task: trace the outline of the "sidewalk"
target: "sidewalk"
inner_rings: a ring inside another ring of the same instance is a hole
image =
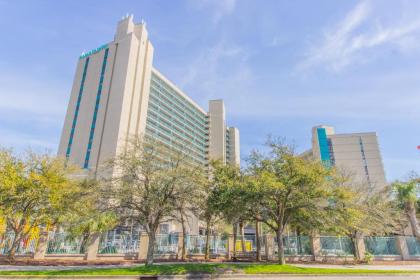
[[[292,265],[300,267],[317,268],[329,268],[350,269],[359,269],[380,270],[405,270],[407,271],[420,270],[420,264],[416,264],[394,265],[369,265],[365,264],[355,265],[343,265],[323,264],[294,264]]]

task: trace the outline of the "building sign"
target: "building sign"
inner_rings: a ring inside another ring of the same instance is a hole
[[[105,44],[99,47],[89,51],[85,53],[84,52],[80,55],[79,59],[82,59],[86,57],[101,51],[102,50],[108,47],[108,44]]]

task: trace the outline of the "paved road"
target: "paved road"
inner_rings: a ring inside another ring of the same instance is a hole
[[[420,275],[413,275],[409,276],[405,275],[393,276],[388,276],[384,275],[378,276],[371,276],[373,275],[367,276],[287,276],[283,275],[281,276],[277,276],[269,277],[265,276],[248,278],[238,278],[234,277],[228,278],[222,278],[220,279],[227,280],[252,279],[255,280],[272,279],[272,280],[276,279],[283,280],[308,280],[312,279],[323,280],[342,280],[346,279],[355,280],[409,280],[420,279]]]

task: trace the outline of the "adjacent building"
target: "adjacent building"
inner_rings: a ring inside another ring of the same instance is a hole
[[[387,184],[377,136],[375,132],[335,134],[333,127],[321,125],[312,128],[312,149],[304,154],[310,155],[317,159],[321,160],[324,165],[328,167],[334,166],[342,170],[353,178],[354,182],[366,185],[373,188],[379,188],[383,187]]]
[[[153,66],[154,48],[149,38],[145,23],[135,24],[132,16],[126,16],[118,24],[114,40],[84,54],[79,57],[58,151],[59,155],[65,157],[71,162],[95,174],[100,166],[116,155],[125,148],[129,137],[151,137],[172,148],[184,151],[197,164],[206,166],[210,159],[218,159],[224,162],[239,165],[240,161],[239,130],[226,125],[225,108],[223,100],[210,100],[208,112],[198,105]]]

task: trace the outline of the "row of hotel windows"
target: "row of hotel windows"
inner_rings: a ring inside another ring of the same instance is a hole
[[[203,152],[206,147],[207,142],[205,141],[200,141],[200,140],[189,135],[184,131],[175,126],[171,123],[163,118],[161,117],[163,116],[158,117],[156,114],[149,110],[149,114],[147,119],[147,123],[148,123],[155,126],[160,128],[169,135],[174,135],[181,139],[182,139],[187,143],[193,145],[199,150]]]
[[[164,94],[168,98],[173,106],[177,106],[181,107],[181,111],[185,111],[193,117],[193,119],[196,119],[200,121],[202,126],[207,124],[207,115],[200,111],[192,104],[168,85],[165,82],[155,75],[152,75],[152,81],[151,85],[156,87],[159,92]]]
[[[172,118],[176,119],[184,124],[188,126],[194,131],[198,131],[205,135],[207,128],[207,123],[205,124],[199,122],[197,116],[192,116],[177,106],[175,106],[171,103],[165,100],[164,96],[155,90],[155,88],[152,88],[149,98],[149,103],[156,106],[156,107],[160,107],[169,114]]]
[[[156,112],[161,112],[165,115],[167,119],[170,119],[177,123],[179,126],[183,127],[187,130],[192,134],[196,135],[199,137],[204,138],[207,133],[207,127],[202,126],[198,126],[193,124],[193,120],[188,115],[183,116],[176,110],[170,108],[153,95],[149,96],[149,108],[153,109]]]
[[[208,138],[207,136],[208,132],[203,132],[196,130],[187,123],[190,123],[186,120],[181,120],[181,121],[174,116],[173,112],[169,112],[152,101],[153,102],[149,102],[149,106],[148,113],[157,121],[166,121],[169,127],[173,127],[192,140],[198,140],[203,143],[207,142]]]
[[[190,149],[199,155],[202,155],[207,153],[206,148],[202,148],[200,147],[194,142],[187,140],[180,135],[171,130],[164,126],[155,122],[154,120],[148,119],[147,122],[147,126],[152,127],[156,130],[163,133],[168,139],[169,141],[173,139],[179,140],[180,141]]]
[[[165,144],[169,147],[178,151],[186,154],[195,162],[204,165],[207,163],[207,159],[206,154],[198,153],[174,138],[171,138],[165,135],[157,129],[153,128],[154,127],[150,125],[146,126],[146,136],[148,136]]]
[[[199,110],[188,100],[169,85],[167,84],[162,80],[156,76],[152,75],[152,86],[158,87],[158,91],[166,95],[169,99],[175,103],[174,105],[182,108],[188,113],[193,116],[196,116],[204,125],[206,122],[206,114]]]

